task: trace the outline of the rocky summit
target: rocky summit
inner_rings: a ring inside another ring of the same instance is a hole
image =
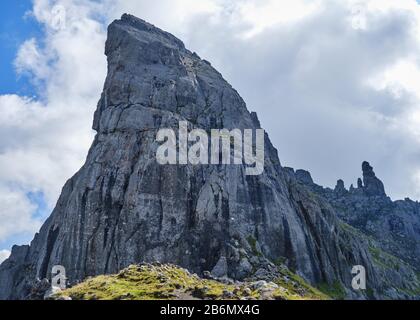
[[[282,167],[276,150],[265,134],[264,172],[260,175],[246,175],[244,165],[161,165],[156,160],[156,133],[161,128],[176,128],[181,120],[187,122],[189,128],[197,128],[208,132],[213,129],[260,129],[256,113],[250,113],[241,97],[208,62],[186,48],[179,39],[134,16],[126,14],[109,26],[105,51],[108,61],[108,75],[94,117],[93,127],[97,133],[84,165],[65,185],[54,210],[29,246],[15,246],[10,257],[0,267],[0,299],[28,299],[39,284],[51,277],[52,266],[59,265],[65,266],[68,282],[72,286],[91,276],[117,273],[128,266],[156,262],[178,265],[192,273],[236,280],[249,279],[270,281],[274,266],[286,266],[308,282],[333,296],[339,291],[339,298],[417,298],[419,290],[419,280],[413,267],[418,258],[419,231],[413,222],[419,219],[419,205],[410,201],[393,203],[386,197],[383,185],[368,164],[363,164],[363,185],[349,192],[341,182],[335,191],[316,186],[308,172]],[[351,268],[357,265],[365,266],[367,274],[367,290],[353,290]],[[409,238],[416,246],[398,252],[398,241]],[[387,244],[384,229],[396,238]]]

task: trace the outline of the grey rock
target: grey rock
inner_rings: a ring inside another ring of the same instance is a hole
[[[313,180],[311,176],[310,172],[309,172],[305,170],[299,169],[300,170],[296,170],[295,176],[296,174],[296,179],[300,181],[301,182],[308,184],[312,184],[313,182]]]
[[[252,272],[253,268],[247,258],[242,258],[239,264],[238,270],[237,275],[238,273],[238,278],[240,278],[242,279],[246,277]]]
[[[235,296],[234,293],[228,290],[223,290],[222,297],[225,299],[230,299],[234,297]]]
[[[52,291],[52,288],[50,282],[46,279],[38,279],[30,285],[32,286],[30,293],[26,298],[32,300],[44,300],[51,295]]]
[[[257,269],[253,276],[258,279],[265,279],[266,276],[270,275],[270,274],[268,270],[264,268],[261,268]]]
[[[250,284],[249,287],[253,290],[258,290],[264,287],[267,287],[267,282],[263,280],[259,280],[261,281],[257,281]]]
[[[340,179],[339,181],[338,179],[336,186],[334,190],[335,192],[340,194],[344,194],[348,191],[345,188],[344,181]]]
[[[226,257],[222,256],[212,270],[211,273],[214,277],[218,278],[222,278],[227,276],[228,272],[228,267]]]
[[[372,167],[369,163],[365,161],[362,165],[363,177],[364,189],[365,193],[369,196],[386,196],[386,195],[383,183],[376,176],[374,172]],[[359,186],[359,181],[358,184]]]
[[[226,277],[216,278],[214,279],[220,282],[227,285],[232,285],[236,284],[236,281],[232,279],[225,276]]]
[[[46,292],[44,295],[44,300],[55,300],[55,295],[56,295],[62,292],[61,288],[55,287],[50,286],[50,287]]]
[[[63,295],[60,296],[56,298],[55,299],[55,300],[60,301],[72,301],[72,298],[68,296],[61,296]]]
[[[244,295],[249,296],[252,294],[252,290],[249,288],[245,288],[243,292]]]

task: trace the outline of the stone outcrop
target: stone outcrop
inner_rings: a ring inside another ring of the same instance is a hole
[[[337,194],[345,194],[347,191],[345,187],[344,181],[340,179],[339,181],[338,179],[336,186],[334,190]]]
[[[186,121],[189,127],[206,130],[222,128],[256,129],[261,126],[255,113],[249,113],[241,97],[208,62],[188,50],[179,39],[133,16],[124,15],[109,26],[105,52],[108,59],[108,73],[92,126],[97,133],[84,165],[65,185],[55,208],[29,246],[15,247],[9,259],[0,266],[0,299],[28,299],[35,283],[49,277],[53,265],[64,265],[70,284],[75,284],[90,276],[114,273],[132,264],[157,261],[176,264],[201,275],[206,271],[236,279],[248,278],[255,269],[262,274],[274,263],[286,265],[314,285],[340,285],[348,298],[411,297],[407,292],[415,287],[415,276],[410,267],[402,267],[400,271],[376,266],[367,240],[352,231],[338,219],[336,211],[324,197],[318,196],[311,189],[314,185],[309,173],[281,167],[277,152],[266,134],[264,172],[258,176],[246,176],[244,165],[159,165],[156,160],[156,151],[160,144],[156,142],[157,130],[161,128],[177,128],[179,121]],[[354,291],[351,287],[351,267],[361,264],[367,268],[369,292]],[[382,190],[371,170],[366,170],[366,192],[378,194]]]
[[[362,166],[363,176],[364,192],[369,196],[386,196],[386,195],[383,183],[376,176],[373,170],[373,169],[368,162],[363,162]],[[358,181],[358,185],[360,188],[360,181]]]
[[[298,169],[300,170],[296,170],[296,178],[300,181],[306,184],[313,184],[313,180],[311,175],[309,171]]]

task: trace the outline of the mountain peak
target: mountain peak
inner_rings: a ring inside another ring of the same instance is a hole
[[[348,192],[347,191],[345,187],[344,181],[341,179],[340,178],[337,182],[337,183],[335,187],[334,191],[341,194],[344,193]]]
[[[105,53],[107,56],[116,49],[119,48],[133,49],[133,46],[127,46],[128,41],[139,42],[143,42],[145,44],[154,42],[163,44],[165,46],[185,50],[185,47],[182,41],[173,35],[141,19],[129,14],[123,14],[121,19],[112,21],[108,28],[108,37],[106,43]],[[135,53],[138,50],[134,50]]]
[[[364,189],[365,193],[369,196],[386,196],[384,185],[381,180],[377,178],[373,169],[369,162],[365,161],[362,164],[363,179]]]

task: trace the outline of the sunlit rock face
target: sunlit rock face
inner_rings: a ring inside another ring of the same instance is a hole
[[[327,199],[317,195],[310,189],[315,186],[309,173],[282,167],[275,149],[266,134],[264,144],[265,150],[264,173],[255,176],[245,175],[245,165],[161,165],[156,160],[156,151],[160,144],[155,140],[159,128],[177,128],[180,121],[186,121],[190,129],[259,129],[260,125],[255,113],[249,113],[241,97],[208,62],[188,50],[179,39],[133,16],[124,15],[109,26],[105,52],[108,59],[108,73],[92,126],[97,133],[84,165],[65,185],[53,212],[29,246],[14,248],[10,258],[0,266],[0,299],[29,298],[38,279],[49,278],[53,265],[64,265],[71,285],[89,276],[117,272],[130,264],[157,261],[177,264],[199,274],[209,270],[218,276],[242,279],[256,271],[271,270],[276,263],[284,263],[313,284],[340,284],[348,297],[357,298],[367,297],[366,293],[353,291],[351,287],[351,268],[355,265],[364,265],[369,276],[369,298],[388,297],[402,298],[408,295],[394,288],[411,288],[413,274],[409,266],[400,272],[376,267],[367,240],[345,228]],[[367,191],[380,193],[383,189],[367,169],[365,184],[370,186]]]

